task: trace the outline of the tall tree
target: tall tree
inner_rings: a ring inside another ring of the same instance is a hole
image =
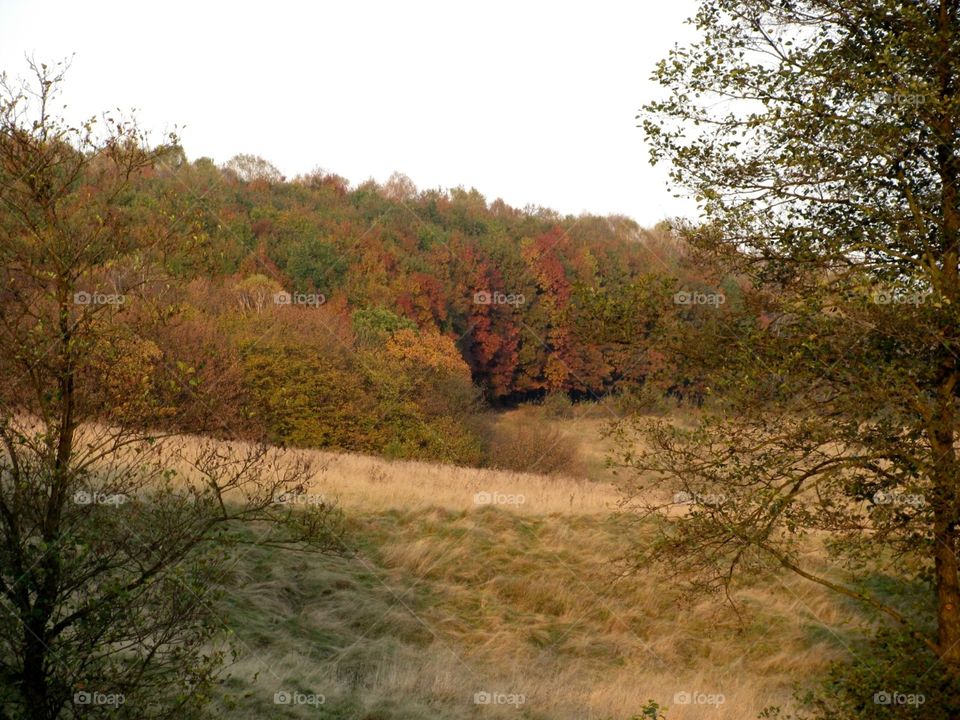
[[[687,558],[697,586],[716,590],[729,587],[739,571],[774,564],[880,610],[921,639],[953,676],[960,676],[960,583],[958,579],[960,480],[956,449],[960,385],[960,199],[960,3],[956,0],[702,0],[694,21],[701,37],[694,44],[674,50],[655,72],[667,94],[644,108],[642,118],[654,159],[672,162],[672,177],[698,196],[709,223],[687,231],[697,247],[752,279],[755,291],[745,302],[777,322],[751,323],[749,313],[730,325],[720,346],[689,349],[711,352],[729,372],[716,382],[727,403],[692,433],[663,425],[646,428],[654,450],[627,459],[646,474],[628,487],[647,512],[660,512],[678,490],[696,502],[681,517],[665,523],[659,559]],[[929,605],[918,606],[867,591],[856,575],[883,571],[930,586]],[[837,563],[833,569],[815,566],[802,551],[804,538],[821,537]]]
[[[210,610],[210,591],[222,576],[227,546],[239,521],[256,523],[261,541],[319,547],[329,544],[333,509],[320,503],[303,512],[277,501],[280,494],[301,492],[312,475],[302,461],[284,459],[260,446],[225,447],[216,443],[186,442],[141,427],[155,402],[157,383],[189,382],[189,373],[163,366],[148,331],[151,280],[167,248],[179,235],[176,217],[150,233],[135,232],[131,186],[176,148],[176,138],[154,147],[132,121],[107,117],[71,126],[54,111],[63,68],[38,65],[32,82],[16,85],[3,78],[0,109],[0,717],[47,720],[64,716],[188,717],[200,705],[218,664],[208,642],[218,625]]]

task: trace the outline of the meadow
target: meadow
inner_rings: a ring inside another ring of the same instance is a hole
[[[650,572],[624,573],[635,540],[647,531],[631,513],[621,511],[608,471],[588,461],[605,451],[601,420],[540,419],[578,442],[587,475],[544,475],[380,459],[365,455],[308,451],[320,472],[304,495],[337,502],[347,517],[346,553],[340,557],[305,555],[254,547],[236,551],[216,611],[239,654],[231,664],[218,701],[235,717],[308,717],[373,719],[502,717],[627,720],[652,699],[666,708],[669,720],[754,718],[765,706],[790,704],[795,682],[821,673],[829,661],[840,658],[865,622],[856,609],[815,586],[784,574],[741,586],[737,612],[713,598],[690,602]],[[532,412],[504,413],[501,423],[530,422]],[[286,693],[303,704],[275,704],[275,693]]]

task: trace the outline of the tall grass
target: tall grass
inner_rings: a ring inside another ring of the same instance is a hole
[[[821,670],[829,659],[840,656],[846,637],[823,631],[821,627],[857,623],[857,618],[817,589],[784,578],[742,589],[746,623],[709,601],[685,606],[675,592],[644,575],[619,578],[613,559],[627,551],[627,538],[638,530],[627,516],[526,515],[498,508],[458,511],[436,508],[353,514],[350,544],[356,554],[347,558],[304,559],[260,549],[241,558],[230,584],[233,590],[221,610],[227,626],[235,629],[243,651],[224,694],[249,693],[231,717],[441,718],[501,717],[570,720],[631,717],[651,698],[667,706],[670,720],[754,718],[765,705],[788,703],[791,682]],[[287,687],[325,695],[324,715],[271,706],[274,691]],[[474,693],[487,691],[524,696],[520,707],[474,705]],[[682,693],[724,696],[722,705],[677,704]]]
[[[752,719],[767,704],[788,704],[792,682],[818,674],[829,661],[842,655],[850,632],[864,623],[855,611],[817,587],[788,577],[773,577],[739,589],[744,620],[712,600],[690,604],[649,573],[622,576],[616,559],[629,557],[631,540],[649,531],[629,515],[617,513],[617,493],[603,478],[561,473],[551,475],[395,461],[354,454],[299,450],[311,458],[317,471],[306,491],[337,500],[348,517],[347,555],[339,558],[306,556],[265,548],[239,550],[231,573],[223,581],[227,594],[217,609],[239,653],[216,699],[226,718],[299,717],[378,719],[537,718],[543,720],[630,719],[650,698],[667,707],[669,720]],[[276,705],[273,694],[283,690],[324,695],[322,706]],[[585,435],[599,430],[602,419],[576,420],[583,458],[597,451],[597,439]],[[473,694],[483,692],[525,697],[523,705],[476,705]],[[684,694],[723,697],[723,704],[680,704]],[[177,438],[185,458],[202,439]],[[557,432],[572,434],[574,421],[557,420]],[[179,460],[182,482],[191,482],[188,465]],[[243,447],[223,443],[224,454]]]

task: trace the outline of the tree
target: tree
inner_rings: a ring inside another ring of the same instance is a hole
[[[642,117],[654,160],[672,162],[672,177],[699,197],[707,222],[684,233],[707,256],[748,277],[754,289],[743,296],[747,310],[730,320],[720,347],[694,348],[724,372],[715,382],[724,402],[693,432],[662,424],[644,427],[654,450],[625,458],[645,475],[627,487],[647,513],[669,507],[673,491],[684,491],[688,509],[669,522],[653,556],[676,565],[677,556],[689,560],[690,578],[699,589],[728,590],[740,572],[773,566],[787,569],[883,613],[925,643],[953,677],[960,675],[960,583],[957,578],[960,495],[957,455],[960,329],[960,201],[960,20],[957,0],[902,2],[891,0],[703,0],[695,19],[701,39],[673,51],[655,72],[667,96],[645,106]],[[865,576],[889,572],[905,591],[912,579],[931,588],[919,604],[866,590]],[[835,568],[817,567],[801,552],[805,538],[824,538]],[[785,320],[774,328],[754,322],[761,310]]]
[[[416,184],[407,176],[398,172],[393,172],[384,185],[382,191],[384,196],[392,200],[400,202],[409,201],[415,199],[417,192]]]
[[[236,296],[237,302],[242,312],[246,313],[252,311],[259,315],[270,305],[276,304],[278,293],[282,293],[283,289],[279,283],[262,274],[254,274],[245,278],[234,286],[233,290]]]
[[[72,126],[53,112],[64,67],[31,64],[35,80],[17,85],[3,78],[0,100],[0,518],[0,717],[45,720],[65,716],[190,717],[201,707],[220,657],[208,644],[218,626],[210,610],[210,593],[221,579],[239,523],[253,523],[262,542],[327,549],[334,543],[335,510],[322,502],[294,512],[292,504],[278,501],[304,492],[313,474],[304,460],[284,457],[260,445],[224,446],[215,442],[183,440],[144,428],[160,384],[189,381],[179,369],[162,365],[146,319],[163,313],[151,307],[150,281],[170,245],[178,241],[177,220],[171,217],[162,232],[136,233],[131,186],[178,147],[176,136],[152,147],[134,122],[109,116]]]
[[[285,179],[281,172],[271,163],[258,155],[248,154],[238,154],[233,157],[224,165],[224,169],[235,174],[237,178],[244,182],[262,181],[266,183],[279,183]]]

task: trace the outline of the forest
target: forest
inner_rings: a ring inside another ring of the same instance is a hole
[[[479,416],[485,411],[560,396],[572,402],[624,396],[626,403],[647,383],[647,394],[671,394],[680,402],[703,401],[703,373],[667,350],[665,337],[671,320],[716,324],[710,316],[739,306],[739,285],[729,277],[714,287],[707,268],[697,266],[668,224],[647,231],[625,217],[563,216],[544,208],[517,209],[464,189],[418,191],[411,180],[396,172],[382,187],[371,180],[352,187],[346,179],[320,171],[288,181],[263,158],[239,155],[220,168],[205,157],[189,162],[174,145],[156,166],[142,171],[118,203],[137,232],[178,238],[149,262],[111,267],[86,289],[107,296],[122,296],[135,285],[158,319],[154,335],[140,339],[135,355],[152,376],[149,406],[137,409],[141,420],[187,432],[211,431],[219,425],[294,446],[377,452],[391,457],[477,464],[490,452]],[[697,302],[675,302],[676,292],[701,293],[707,291],[731,300],[722,309]]]

